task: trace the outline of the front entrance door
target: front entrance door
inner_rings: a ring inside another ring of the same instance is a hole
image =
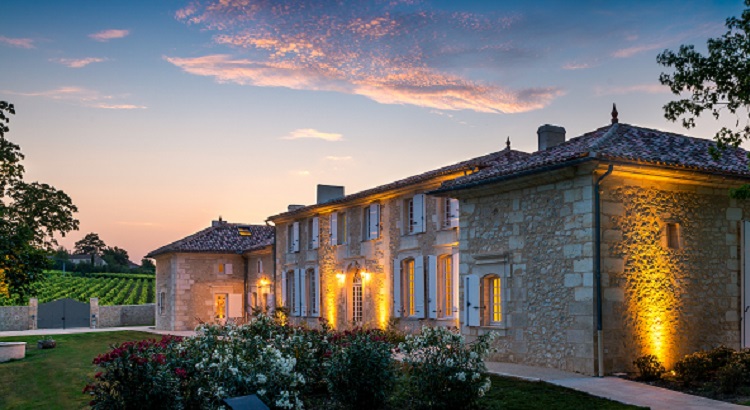
[[[743,348],[750,348],[750,259],[750,221],[743,221],[742,226],[742,245],[741,260],[742,264],[741,283],[741,343]]]

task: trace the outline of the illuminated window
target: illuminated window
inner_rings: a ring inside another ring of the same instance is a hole
[[[454,271],[452,255],[444,255],[438,259],[438,274],[437,278],[438,300],[438,305],[437,318],[453,317],[453,308],[454,304],[453,297],[453,279]]]
[[[216,293],[215,296],[215,301],[214,305],[215,309],[215,319],[226,319],[227,315],[227,294],[223,293]]]
[[[667,247],[671,249],[680,249],[680,228],[679,224],[675,223],[666,223],[666,231]]]
[[[415,263],[414,259],[405,259],[402,263],[401,274],[402,272],[402,302],[405,316],[412,316],[416,314],[415,303]]]
[[[482,302],[481,301],[482,317],[482,325],[489,326],[497,325],[501,324],[503,320],[502,299],[502,286],[501,279],[496,275],[488,275],[482,278],[481,286]]]
[[[243,226],[238,227],[239,236],[252,236],[252,234],[249,227]]]
[[[362,324],[363,318],[363,294],[362,279],[361,274],[358,269],[354,275],[352,283],[352,320],[355,325],[359,325]]]

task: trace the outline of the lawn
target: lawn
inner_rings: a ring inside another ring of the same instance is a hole
[[[58,343],[57,348],[49,350],[36,350],[36,342],[41,336],[12,337],[0,338],[0,341],[24,341],[29,343],[25,360],[0,363],[0,409],[85,409],[88,399],[81,392],[88,379],[94,375],[94,366],[90,363],[95,356],[108,350],[109,345],[130,340],[139,340],[159,337],[148,333],[128,331],[118,332],[106,332],[53,336]],[[628,406],[572,390],[540,382],[530,382],[492,376],[492,388],[482,401],[483,407],[489,410],[500,409],[563,409],[634,409],[638,407]]]

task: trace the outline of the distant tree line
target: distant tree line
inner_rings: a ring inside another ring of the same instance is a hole
[[[88,234],[82,239],[76,242],[72,253],[63,247],[59,247],[52,256],[54,263],[54,269],[71,272],[88,273],[96,272],[119,273],[155,273],[155,266],[150,259],[142,259],[140,266],[132,266],[128,253],[126,250],[116,246],[107,246],[103,240],[94,232]],[[80,261],[72,262],[70,258],[74,255],[85,255],[90,258],[86,261]]]

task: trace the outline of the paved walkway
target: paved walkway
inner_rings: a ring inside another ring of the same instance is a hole
[[[138,331],[159,334],[168,334],[180,336],[195,336],[195,331],[167,331],[157,330],[152,326],[133,326],[131,327],[117,327],[93,329],[84,327],[80,328],[58,329],[42,329],[18,331],[0,331],[0,337],[23,336],[46,335],[72,334],[79,333],[104,332],[121,331]]]
[[[656,410],[666,409],[692,410],[713,409],[711,410],[748,409],[748,407],[703,398],[645,384],[614,377],[597,378],[553,369],[527,366],[516,364],[496,362],[487,362],[488,369],[491,373],[534,381],[542,381],[628,404],[647,407]]]

